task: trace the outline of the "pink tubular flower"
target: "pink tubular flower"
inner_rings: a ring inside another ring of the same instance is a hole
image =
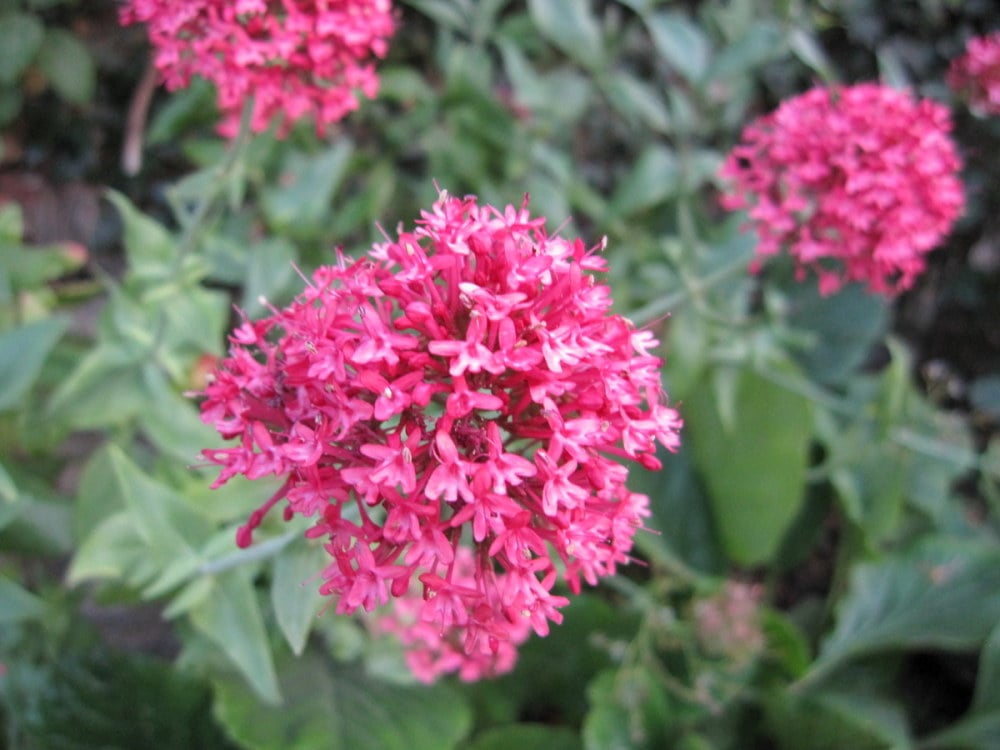
[[[245,322],[231,335],[231,349],[205,390],[201,417],[237,446],[203,451],[208,461],[222,468],[215,487],[237,474],[255,477],[270,473],[286,478],[282,489],[241,528],[237,541],[245,546],[270,507],[284,499],[286,519],[298,513],[316,519],[308,536],[323,539],[333,562],[324,570],[322,591],[336,598],[338,613],[372,609],[400,596],[407,599],[392,628],[427,660],[416,672],[428,680],[446,667],[470,678],[510,668],[514,647],[529,629],[543,636],[568,600],[551,592],[560,576],[574,593],[629,562],[633,536],[649,514],[647,498],[626,488],[627,469],[617,461],[630,458],[657,469],[656,443],[675,450],[681,422],[660,388],[660,360],[647,352],[656,340],[610,311],[609,291],[589,274],[606,266],[593,247],[545,233],[543,218],[531,218],[526,204],[501,210],[442,192],[431,211],[424,212],[415,229],[376,245],[366,258],[320,268],[298,300],[263,321]]]
[[[965,200],[958,174],[961,163],[948,133],[952,125],[946,108],[930,100],[915,101],[909,94],[876,84],[862,84],[848,87],[816,88],[783,103],[776,111],[746,126],[741,141],[729,155],[720,174],[732,183],[722,203],[728,209],[749,209],[750,219],[759,236],[755,269],[762,259],[785,250],[794,257],[800,279],[808,269],[816,272],[822,294],[834,293],[844,282],[864,281],[874,293],[893,294],[908,288],[925,268],[925,255],[939,243],[961,211]]]
[[[395,25],[390,0],[128,0],[121,13],[122,23],[146,23],[155,54],[154,62],[171,91],[188,85],[194,76],[200,76],[217,85],[219,106],[225,116],[219,130],[230,138],[236,134],[244,100],[254,97],[253,132],[264,131],[276,116],[281,120],[279,133],[285,134],[294,121],[311,114],[320,133],[358,107],[356,90],[371,98],[377,93],[378,80],[370,59],[384,56]]]
[[[1000,115],[1000,30],[989,35],[969,40],[964,54],[951,62],[946,81],[953,90],[967,98],[972,109],[987,115]]]

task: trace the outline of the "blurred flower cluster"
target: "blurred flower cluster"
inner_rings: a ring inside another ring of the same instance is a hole
[[[968,41],[964,54],[952,61],[947,77],[947,81],[951,88],[968,99],[971,108],[985,115],[1000,115],[1000,30],[986,36],[976,37]]]
[[[223,116],[219,131],[231,137],[236,135],[244,102],[253,98],[252,130],[259,133],[278,120],[280,133],[286,133],[293,122],[311,115],[320,134],[358,107],[357,91],[370,98],[376,95],[379,82],[371,59],[384,56],[396,25],[390,0],[235,0],[129,0],[120,13],[123,23],[145,23],[155,54],[155,64],[170,90],[186,87],[196,75],[215,83]]]
[[[777,110],[749,124],[725,163],[721,175],[731,182],[722,202],[729,209],[748,209],[750,220],[759,237],[757,267],[766,258],[785,251],[794,258],[800,279],[813,270],[823,294],[833,293],[846,282],[864,281],[873,293],[892,294],[909,288],[925,268],[925,256],[942,241],[965,204],[959,175],[960,161],[950,136],[951,120],[946,107],[929,100],[915,100],[910,94],[870,82],[852,86],[816,88],[783,102]]]

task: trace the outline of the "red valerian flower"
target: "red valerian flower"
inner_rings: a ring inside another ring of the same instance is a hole
[[[543,636],[568,600],[552,591],[560,577],[574,593],[629,562],[633,536],[649,514],[647,497],[628,490],[623,458],[657,469],[656,444],[676,450],[681,420],[667,404],[660,380],[661,360],[647,352],[657,341],[610,311],[611,295],[590,273],[606,270],[597,248],[546,233],[543,218],[532,218],[525,204],[500,210],[443,192],[414,228],[375,246],[366,257],[318,269],[297,301],[263,320],[243,323],[231,336],[231,350],[204,391],[201,417],[237,446],[203,451],[208,461],[222,468],[215,487],[240,474],[253,478],[272,473],[286,479],[281,489],[240,528],[238,543],[245,546],[271,506],[286,502],[285,518],[300,514],[315,519],[308,536],[322,539],[331,558],[321,590],[335,598],[338,613],[371,610],[401,596],[409,601],[391,629],[416,628],[402,639],[430,659],[417,674],[430,679],[447,663],[470,678],[509,669],[513,647],[529,629]]]
[[[741,141],[730,153],[720,174],[730,183],[722,204],[729,209],[746,209],[760,239],[753,271],[758,269],[763,259],[786,250],[795,260],[800,279],[809,270],[816,272],[822,294],[834,293],[844,282],[864,281],[873,293],[892,294],[908,289],[925,268],[925,257],[949,231],[965,204],[959,175],[960,161],[949,135],[951,123],[947,109],[931,100],[916,100],[908,93],[871,83],[846,87],[816,88],[782,103],[778,109],[745,127]]]
[[[252,131],[265,131],[276,117],[280,121],[279,134],[286,133],[294,121],[312,115],[320,133],[358,107],[357,91],[370,98],[377,94],[378,80],[371,60],[383,57],[396,26],[390,0],[128,0],[119,15],[123,23],[146,23],[154,52],[154,63],[171,91],[187,86],[195,75],[216,84],[219,105],[224,117],[219,131],[231,137],[236,134],[243,103],[253,96]]]
[[[988,115],[1000,115],[1000,31],[996,31],[991,34],[969,40],[964,54],[952,61],[947,76],[947,82],[952,89],[968,99],[969,105],[975,111]]]

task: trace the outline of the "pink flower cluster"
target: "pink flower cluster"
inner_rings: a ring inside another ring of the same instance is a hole
[[[257,133],[266,129],[276,117],[280,122],[280,133],[285,134],[293,122],[311,114],[320,133],[358,107],[356,90],[371,98],[377,93],[378,81],[371,59],[386,55],[387,41],[396,28],[390,0],[128,0],[121,12],[122,23],[146,23],[155,54],[155,64],[171,91],[188,85],[194,76],[201,76],[217,85],[219,106],[225,116],[219,130],[230,137],[235,136],[244,102],[253,96],[252,130]]]
[[[947,75],[948,84],[955,91],[968,98],[970,107],[984,114],[996,115],[1000,113],[1000,30],[989,35],[971,39],[968,43],[964,54],[952,62]]]
[[[834,293],[844,282],[865,281],[872,292],[891,294],[907,289],[925,268],[925,255],[942,240],[963,208],[964,198],[959,176],[960,161],[949,135],[951,123],[947,109],[931,100],[914,100],[909,94],[876,84],[862,84],[848,87],[816,88],[785,102],[776,110],[745,127],[741,142],[730,153],[720,174],[731,182],[722,204],[728,209],[749,209],[750,221],[760,237],[754,271],[763,259],[785,250],[794,258],[800,279],[809,270],[816,272],[822,294]]]
[[[369,611],[415,589],[420,594],[395,615],[395,632],[411,627],[403,639],[418,652],[411,661],[424,680],[455,667],[468,679],[510,668],[512,648],[529,628],[544,636],[568,600],[552,590],[561,577],[575,593],[629,561],[633,537],[648,513],[648,498],[627,489],[625,458],[657,469],[656,444],[676,449],[681,419],[665,402],[653,335],[610,313],[610,291],[589,273],[606,270],[597,248],[546,233],[543,218],[533,218],[525,205],[499,209],[442,193],[431,211],[423,211],[415,229],[376,245],[365,258],[320,268],[298,300],[264,320],[244,323],[231,335],[232,349],[205,390],[201,417],[237,446],[203,451],[207,460],[222,467],[215,487],[236,475],[286,477],[282,488],[241,527],[237,542],[244,547],[270,507],[286,500],[285,518],[298,514],[316,519],[308,535],[323,539],[332,561],[324,571],[321,592],[336,597],[337,612]]]

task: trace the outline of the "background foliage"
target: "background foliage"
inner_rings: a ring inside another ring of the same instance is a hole
[[[147,56],[141,29],[118,29],[111,2],[0,0],[0,125],[4,133],[0,198],[0,743],[19,748],[230,748],[735,748],[992,748],[1000,745],[1000,539],[998,533],[1000,346],[998,339],[1000,121],[974,118],[943,87],[943,71],[968,38],[998,21],[991,2],[544,0],[409,0],[400,4],[400,29],[380,70],[382,93],[321,142],[305,124],[281,142],[266,134],[228,146],[214,134],[213,92],[204,85],[154,99],[141,172],[130,176],[118,166],[125,111]],[[652,496],[655,533],[639,534],[639,565],[575,600],[549,638],[528,641],[514,673],[483,684],[413,685],[395,645],[328,611],[310,581],[325,557],[294,527],[266,524],[255,547],[236,550],[234,530],[275,488],[262,481],[209,490],[213,472],[195,464],[200,448],[218,443],[185,393],[199,388],[212,358],[223,354],[233,303],[254,316],[293,297],[303,271],[329,259],[334,245],[359,254],[378,237],[377,222],[411,221],[435,197],[436,185],[502,205],[530,192],[533,208],[569,236],[607,237],[616,307],[663,338],[668,390],[685,417],[684,448],[657,474],[636,471],[636,487]],[[818,81],[856,82],[878,78],[953,105],[970,207],[916,289],[890,304],[853,286],[824,299],[778,262],[757,278],[744,272],[755,242],[717,205],[717,169],[745,122]],[[52,196],[59,210],[87,219],[52,238],[40,204]]]

